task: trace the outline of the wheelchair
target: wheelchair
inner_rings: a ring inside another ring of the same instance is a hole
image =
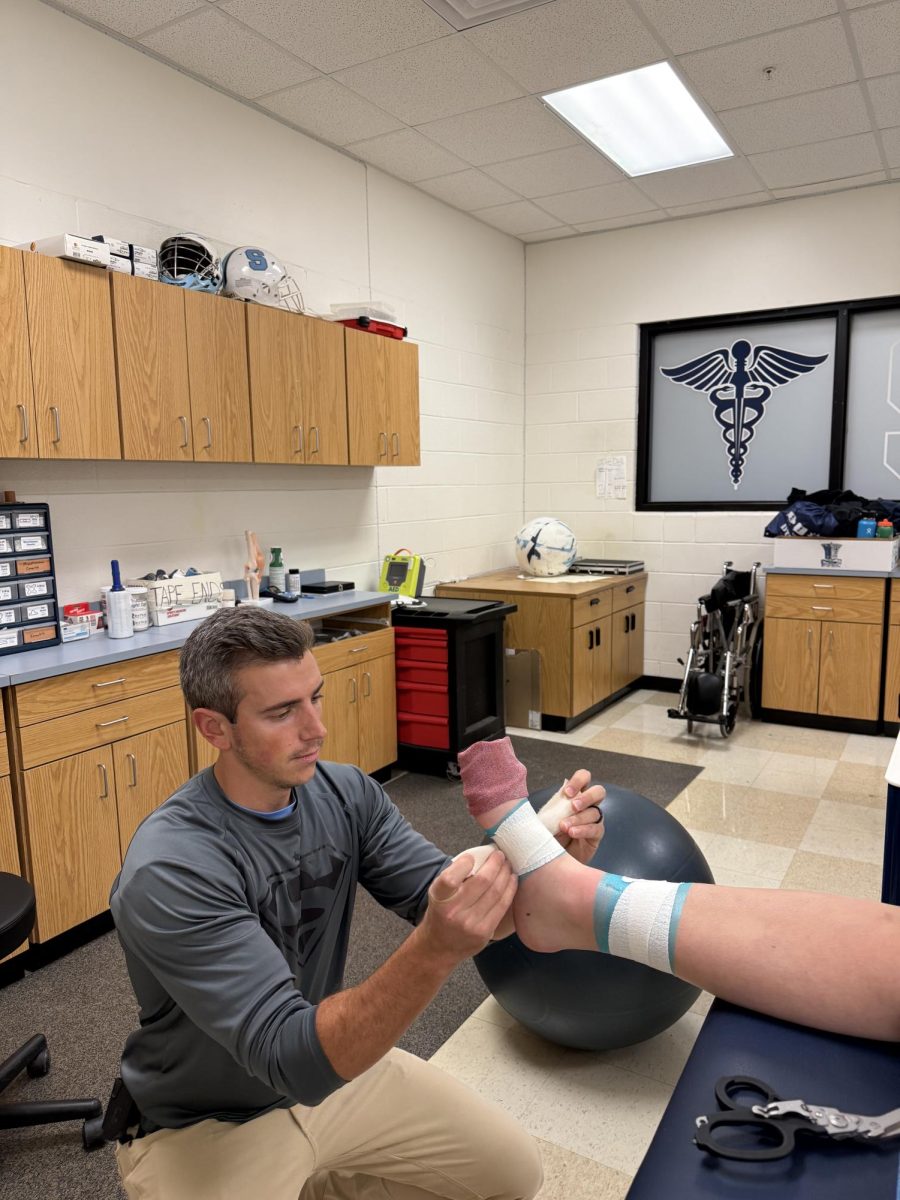
[[[755,562],[749,571],[734,571],[732,561],[723,564],[723,574],[707,595],[698,598],[697,615],[690,629],[690,647],[686,661],[677,659],[685,669],[677,706],[667,710],[669,718],[686,721],[688,733],[693,732],[696,723],[717,724],[723,738],[728,738],[734,730],[741,704],[752,712],[757,706],[756,692],[758,688],[761,645],[761,625],[758,574],[761,564]]]

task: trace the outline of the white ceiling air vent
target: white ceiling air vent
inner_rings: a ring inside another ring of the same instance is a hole
[[[527,9],[555,2],[555,0],[423,0],[426,4],[456,29],[461,31],[511,15]]]

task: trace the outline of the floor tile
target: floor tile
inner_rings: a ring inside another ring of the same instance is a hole
[[[710,992],[702,991],[691,1007],[690,1011],[699,1015],[704,1018],[711,1007],[714,997]]]
[[[664,761],[686,763],[692,765],[699,765],[705,751],[703,747],[674,739],[670,741],[657,735],[615,728],[607,728],[584,744],[589,748],[606,750]]]
[[[489,995],[469,1016],[506,1028],[513,1028],[518,1022],[500,1006],[493,996]]]
[[[886,767],[894,750],[895,738],[852,734],[848,736],[847,744],[841,755],[841,761],[855,762],[870,765]]]
[[[829,800],[821,800],[797,849],[814,853],[880,865],[883,861],[884,841],[884,812],[858,805],[844,804]]]
[[[703,1022],[704,1016],[689,1010],[667,1030],[641,1043],[597,1054],[599,1060],[671,1086],[676,1083],[693,1046]]]
[[[845,761],[838,762],[822,794],[822,799],[829,799],[881,809],[886,806],[887,785],[884,779],[884,767]]]
[[[687,786],[668,807],[668,812],[692,831],[702,830],[780,847],[798,848],[817,805],[815,798],[788,795],[749,788],[708,779],[705,769],[703,774]],[[741,865],[735,862],[732,869],[741,869]]]
[[[865,899],[881,900],[882,868],[880,863],[854,861],[805,851],[797,851],[781,884],[781,888],[822,892]]]
[[[667,737],[683,734],[687,729],[681,722],[677,722],[668,717],[666,710],[657,706],[644,704],[633,708],[622,716],[614,723],[613,728],[618,729],[624,729]]]
[[[714,833],[691,830],[718,883],[727,883],[731,886],[759,886],[778,887],[790,865],[794,852],[792,848]],[[738,875],[750,877],[754,882],[742,883],[734,882]]]
[[[632,1181],[632,1176],[602,1165],[595,1160],[538,1138],[544,1170],[544,1183],[535,1200],[624,1200]]]
[[[839,759],[847,745],[848,735],[844,733],[752,721],[739,722],[732,739],[742,746],[773,750],[803,756]]]
[[[800,756],[775,751],[754,781],[754,787],[797,796],[821,797],[837,765],[837,760]]]
[[[699,762],[704,767],[704,778],[748,785],[754,783],[773,755],[771,751],[752,748],[743,748],[738,744],[721,741],[706,749]]]

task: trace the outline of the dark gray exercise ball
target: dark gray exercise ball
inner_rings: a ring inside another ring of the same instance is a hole
[[[638,963],[597,952],[571,951],[543,954],[529,950],[515,934],[486,948],[474,960],[483,982],[501,1006],[528,1029],[554,1043],[581,1049],[610,1049],[637,1043],[660,1033],[681,1017],[699,995],[699,988]],[[603,807],[606,832],[590,865],[630,877],[713,883],[713,875],[701,851],[685,828],[667,811],[642,795],[607,784]],[[539,809],[556,790],[547,787],[530,795],[532,806]]]

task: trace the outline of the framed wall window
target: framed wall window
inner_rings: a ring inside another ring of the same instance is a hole
[[[900,298],[894,298],[651,324],[641,327],[638,423],[637,510],[716,510],[782,508],[790,489],[850,488],[866,496],[900,496]]]

